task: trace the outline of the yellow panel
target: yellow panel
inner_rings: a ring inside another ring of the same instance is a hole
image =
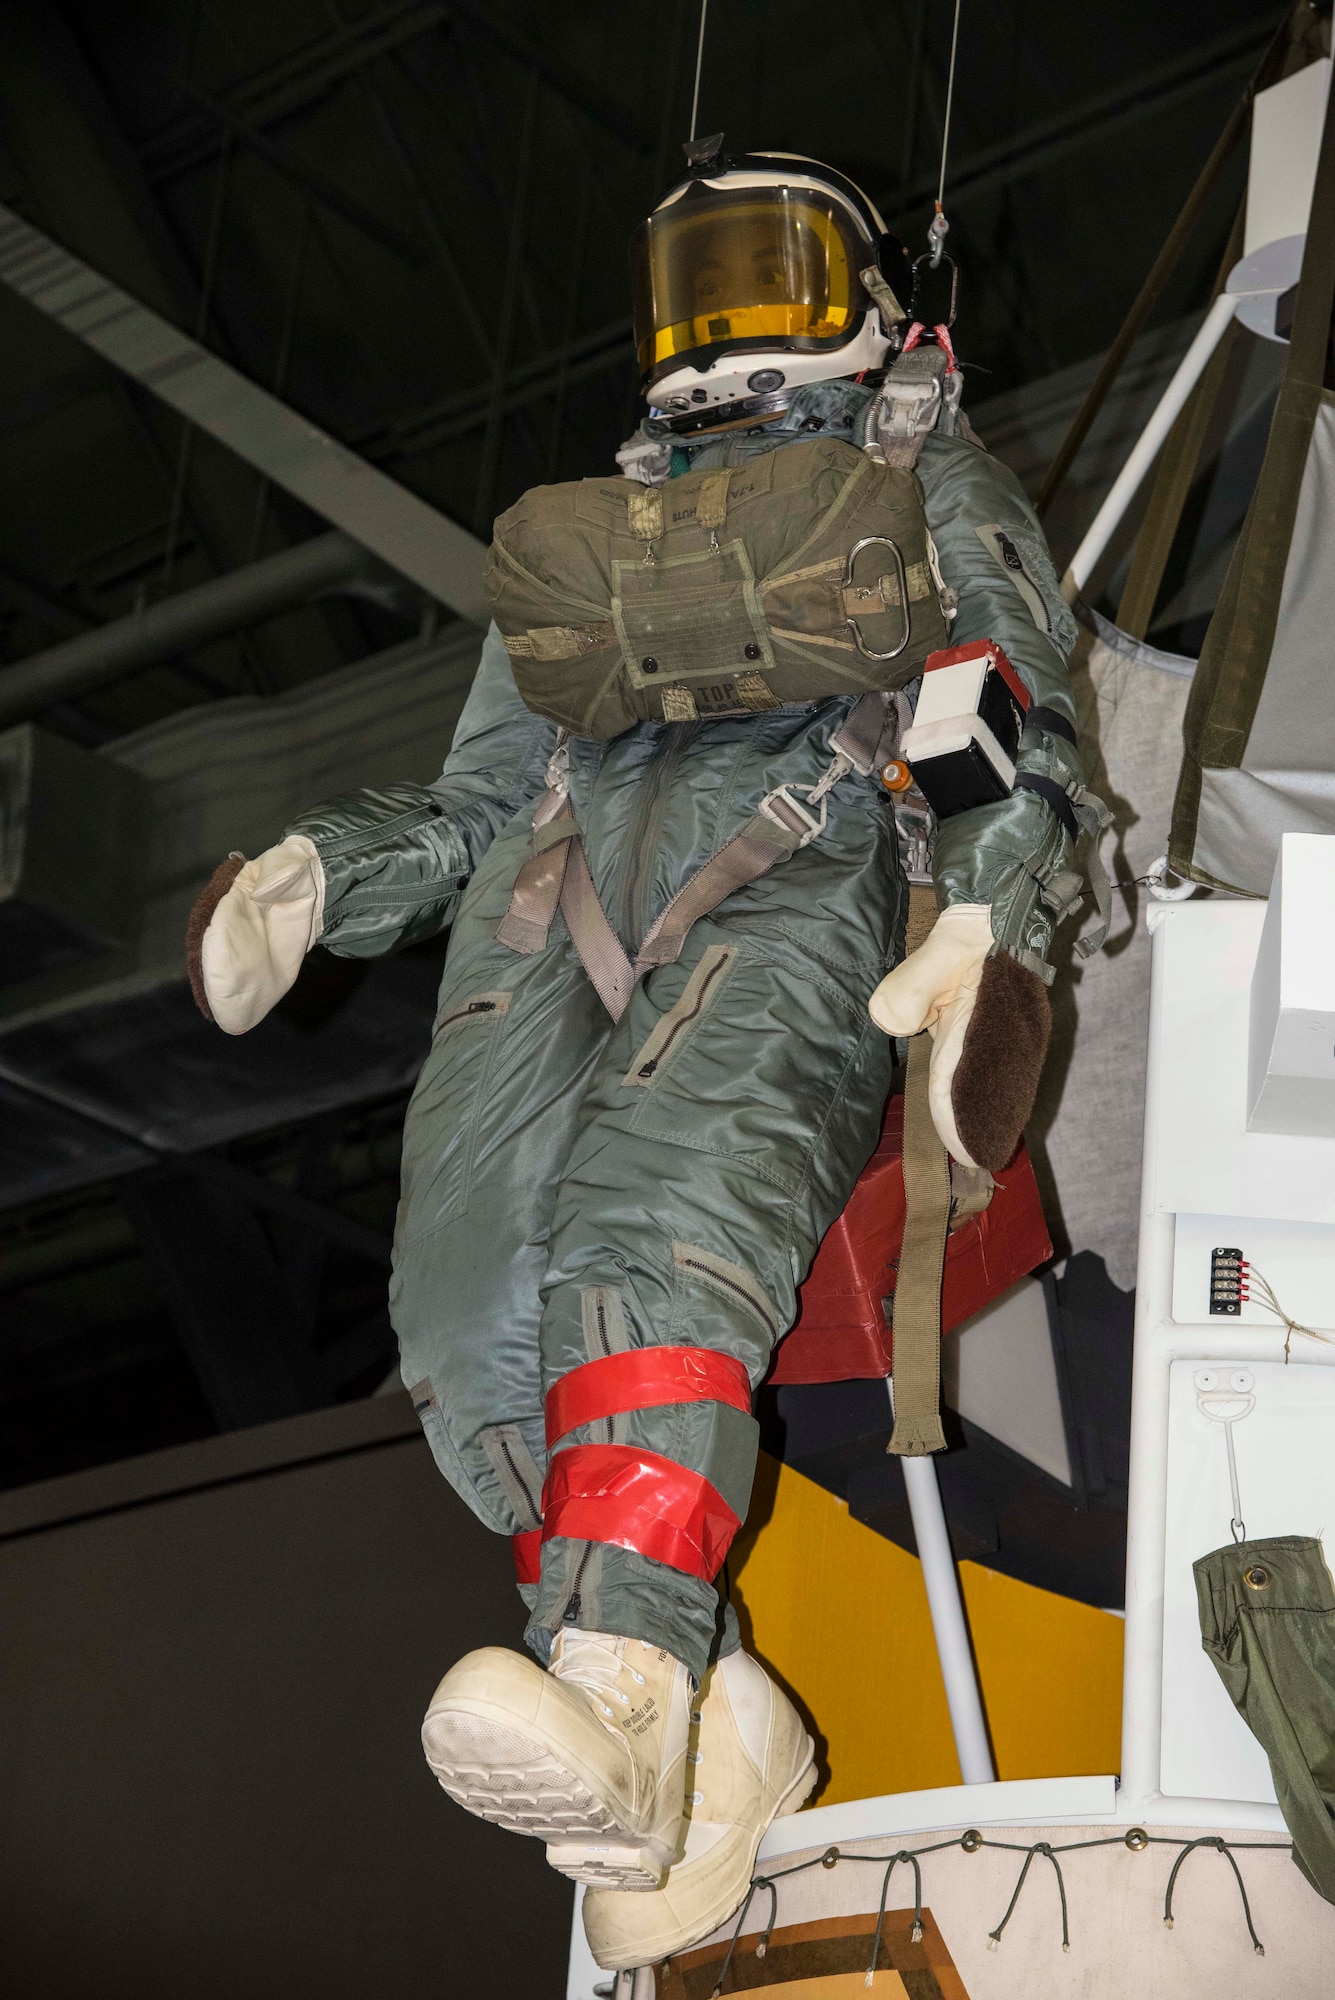
[[[864,1972],[850,1972],[770,1985],[764,1989],[770,2000],[781,2000],[784,1995],[790,2000],[860,2000],[868,1990],[886,2000],[908,2000],[907,1989],[899,1971],[881,1968],[874,1973],[872,1981],[868,1982]]]
[[[919,1564],[896,1545],[851,1518],[845,1504],[803,1476],[762,1456],[750,1515],[729,1562],[733,1591],[746,1643],[796,1698],[822,1748],[828,1777],[816,1795],[821,1803],[961,1782]],[[1000,1778],[1115,1772],[1119,1768],[1122,1620],[965,1562],[961,1576]]]

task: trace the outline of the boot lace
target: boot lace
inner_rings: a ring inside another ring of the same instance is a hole
[[[617,1712],[609,1703],[614,1701],[624,1709],[631,1707],[631,1697],[616,1685],[624,1671],[639,1686],[646,1685],[646,1677],[631,1666],[621,1650],[627,1642],[581,1632],[576,1628],[568,1628],[561,1636],[560,1655],[552,1670],[562,1682],[579,1686],[592,1696],[604,1716],[613,1717]]]

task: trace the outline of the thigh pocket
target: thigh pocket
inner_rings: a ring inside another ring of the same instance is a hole
[[[737,957],[735,946],[712,945],[704,953],[689,977],[680,997],[660,1018],[651,1032],[636,1052],[622,1081],[626,1087],[651,1088],[707,1012],[727,978]]]
[[[462,1214],[468,1206],[476,1147],[504,1021],[513,999],[510,991],[479,992],[451,1000],[436,1018],[431,1046],[405,1122],[400,1240],[402,1246]]]
[[[690,1021],[648,1079],[636,1077],[653,1059],[652,1036],[638,1053],[624,1081],[641,1081],[626,1123],[641,1139],[667,1139],[728,1160],[793,1195],[800,1189],[809,1156],[857,1050],[866,1021],[819,976],[798,976],[788,967],[733,946],[736,956],[705,1010]],[[670,1013],[658,1022],[655,1033],[672,1034]]]

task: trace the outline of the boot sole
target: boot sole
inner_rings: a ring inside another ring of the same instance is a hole
[[[555,1757],[549,1747],[518,1730],[463,1712],[435,1719],[430,1766],[444,1789],[464,1809],[507,1830],[546,1841],[550,1865],[573,1879],[602,1888],[641,1891],[657,1890],[672,1856],[623,1825],[608,1804],[591,1791],[586,1780]]]

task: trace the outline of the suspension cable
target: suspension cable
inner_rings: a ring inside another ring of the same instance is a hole
[[[700,14],[689,138],[692,143],[696,137],[699,100],[708,5],[708,0],[701,0]]]
[[[934,215],[928,231],[932,269],[939,267],[943,251],[944,239],[950,225],[945,215],[943,206],[953,105],[962,0],[955,0],[945,111],[944,115],[938,188]]]

